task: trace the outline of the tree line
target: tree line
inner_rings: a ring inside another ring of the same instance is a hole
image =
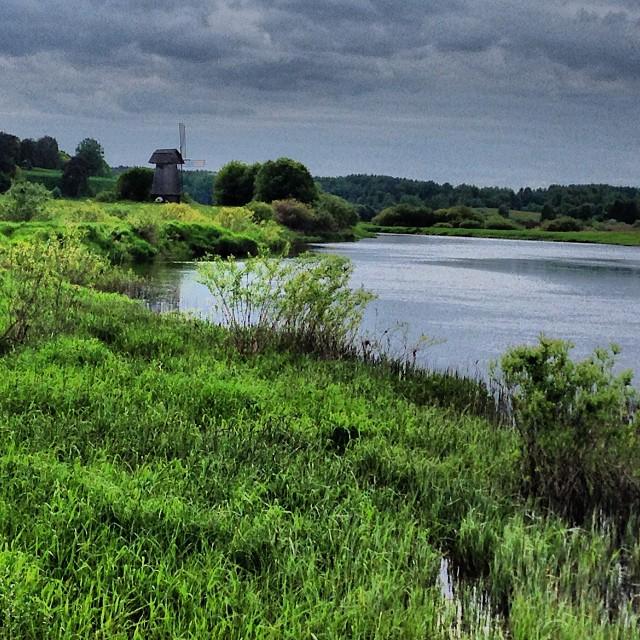
[[[92,138],[86,138],[78,143],[73,157],[60,149],[57,141],[54,137],[46,135],[36,140],[29,138],[22,139],[12,134],[0,130],[0,193],[7,191],[10,187],[12,182],[21,172],[35,169],[58,170],[63,172],[59,188],[62,196],[75,197],[87,195],[88,191],[87,182],[90,176],[111,176],[111,170],[104,158],[104,151],[100,143]]]
[[[357,205],[361,218],[369,220],[383,210],[398,204],[426,207],[433,210],[462,206],[474,208],[505,208],[540,213],[543,220],[566,216],[582,220],[612,218],[621,222],[632,223],[640,218],[640,187],[623,187],[601,184],[571,185],[552,185],[548,187],[534,189],[527,187],[516,190],[499,187],[481,187],[465,184],[454,186],[450,184],[374,175],[350,175],[336,178],[326,177],[316,178],[316,183],[326,191],[337,195]]]

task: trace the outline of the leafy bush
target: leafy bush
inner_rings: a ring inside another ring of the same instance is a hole
[[[440,209],[434,212],[437,222],[445,222],[449,223],[454,227],[462,228],[466,224],[480,223],[480,227],[473,227],[476,228],[481,228],[484,224],[484,218],[481,214],[466,206],[457,206],[446,209]]]
[[[214,220],[216,224],[229,229],[235,232],[241,232],[246,231],[255,225],[252,211],[247,208],[241,207],[222,207],[216,214]]]
[[[274,219],[274,211],[272,205],[261,201],[251,201],[245,206],[252,212],[254,221],[261,222],[270,221]]]
[[[116,190],[119,199],[141,202],[149,200],[153,181],[154,171],[150,169],[142,167],[135,167],[122,173],[118,178]]]
[[[227,328],[235,347],[244,352],[255,352],[280,344],[330,355],[339,355],[350,350],[367,304],[373,299],[373,295],[362,289],[352,290],[349,285],[352,267],[349,261],[336,256],[308,256],[287,260],[260,255],[242,262],[218,259],[199,265],[200,281],[206,285],[214,296],[213,308]]]
[[[521,225],[518,224],[511,220],[501,215],[494,214],[487,217],[484,223],[484,227],[487,229],[502,230],[513,230],[520,229]]]
[[[576,231],[580,231],[584,229],[584,223],[568,216],[562,216],[549,220],[545,220],[541,225],[542,230],[561,232]]]
[[[317,213],[321,216],[326,214],[332,219],[336,229],[343,229],[352,227],[357,224],[359,219],[355,207],[344,199],[337,196],[325,193],[321,193],[319,197],[317,208]]]
[[[4,201],[0,206],[0,217],[5,220],[16,221],[28,221],[43,213],[46,203],[51,197],[49,192],[43,185],[22,181],[18,181],[13,184],[6,194]]]
[[[601,508],[613,513],[625,512],[638,502],[640,491],[637,474],[638,436],[639,419],[632,414],[639,398],[631,385],[632,373],[627,371],[615,376],[613,370],[618,349],[614,345],[609,349],[596,349],[590,357],[576,363],[569,358],[570,343],[541,336],[537,346],[523,346],[510,349],[501,359],[500,365],[512,405],[515,424],[521,436],[521,458],[525,493],[546,499],[549,503],[577,520],[583,519],[591,509]]]
[[[101,202],[112,203],[118,201],[118,194],[113,190],[103,190],[96,194],[95,199],[96,202]]]
[[[50,333],[57,330],[67,316],[76,299],[76,289],[71,285],[89,285],[106,269],[106,263],[88,250],[74,234],[45,240],[37,240],[27,243],[16,243],[3,248],[0,254],[0,350],[5,350],[25,341],[29,333],[35,330]]]
[[[458,222],[457,225],[458,228],[471,229],[479,229],[484,227],[484,223],[477,219],[472,218],[468,219],[463,219]]]
[[[427,207],[408,204],[399,204],[385,209],[372,218],[371,222],[383,226],[404,226],[425,227],[432,226],[437,220],[432,210]]]
[[[275,220],[279,223],[291,229],[298,231],[312,231],[316,229],[316,216],[314,211],[309,205],[294,199],[288,199],[286,200],[277,200],[272,203]]]

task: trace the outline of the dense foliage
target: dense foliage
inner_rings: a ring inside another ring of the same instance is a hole
[[[339,356],[348,351],[356,338],[365,307],[374,297],[362,289],[351,290],[350,280],[353,270],[348,261],[337,256],[307,256],[286,260],[263,253],[242,262],[218,257],[199,266],[199,279],[213,293],[214,307],[228,329],[232,345],[241,352],[253,353],[278,347],[316,352],[325,356]]]
[[[85,138],[76,146],[76,156],[82,159],[86,165],[90,176],[105,175],[109,174],[110,170],[104,159],[104,151],[102,145],[96,140],[92,138]]]
[[[512,348],[501,360],[501,369],[512,401],[515,424],[521,434],[523,485],[525,492],[549,501],[554,508],[580,522],[595,509],[605,510],[609,515],[628,515],[640,502],[640,486],[637,467],[640,422],[632,417],[640,396],[631,385],[632,372],[613,373],[617,348],[597,349],[592,356],[580,362],[575,362],[569,358],[570,343],[541,337],[538,345]]]
[[[255,178],[255,199],[261,201],[270,203],[276,200],[294,199],[307,204],[313,203],[318,197],[318,190],[307,168],[301,163],[289,158],[280,158],[273,161],[267,161],[260,166]]]
[[[361,175],[352,175],[338,178],[316,178],[317,183],[326,191],[340,196],[362,208],[360,214],[363,219],[369,219],[384,209],[399,204],[425,206],[434,210],[456,206],[465,206],[477,208],[498,208],[502,206],[511,209],[540,212],[546,207],[547,216],[566,215],[580,219],[599,218],[612,218],[625,222],[632,222],[638,219],[637,203],[640,199],[640,189],[632,187],[619,187],[607,185],[552,185],[547,188],[532,189],[528,187],[515,191],[509,188],[481,187],[464,184],[454,186],[448,183],[440,184],[430,181],[423,181],[385,176]]]
[[[214,187],[214,199],[216,204],[228,206],[242,206],[253,200],[255,187],[254,188],[255,179],[259,169],[259,164],[250,165],[237,161],[231,161],[222,167],[215,176]]]
[[[122,173],[118,176],[116,188],[116,194],[119,199],[141,202],[148,201],[150,197],[154,173],[151,169],[140,167],[134,167]]]
[[[40,184],[36,184],[25,181],[15,181],[7,192],[4,199],[0,204],[0,219],[12,221],[28,221],[41,215],[44,211],[45,206],[47,202],[51,197],[50,192]]]
[[[88,191],[88,179],[90,174],[88,166],[84,159],[78,156],[73,156],[66,164],[63,171],[60,186],[62,194],[69,198],[75,198],[87,195]]]

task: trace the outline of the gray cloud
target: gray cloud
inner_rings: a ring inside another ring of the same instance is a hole
[[[615,117],[627,127],[627,137],[639,139],[634,104],[640,92],[640,8],[635,0],[540,0],[537,4],[506,0],[407,0],[401,4],[394,0],[185,0],[179,4],[162,0],[47,0],[5,0],[0,28],[0,116],[3,128],[26,128],[39,116],[41,122],[78,118],[107,123],[127,123],[137,116],[147,124],[190,116],[200,123],[224,121],[227,133],[245,128],[271,130],[277,148],[287,127],[325,127],[326,158],[338,150],[353,158],[353,170],[366,170],[359,155],[339,143],[359,133],[363,147],[373,144],[372,137],[383,131],[387,145],[402,144],[410,130],[416,139],[469,141],[481,159],[492,139],[499,145],[508,140],[520,145],[543,139],[553,148],[564,135],[566,144],[576,146],[576,137],[566,138],[584,117],[623,144],[622,133],[614,131],[604,116]],[[130,147],[124,141],[114,142],[114,153],[125,155]],[[520,157],[523,177],[540,168],[532,163],[528,170]],[[269,146],[265,139],[254,147],[261,150]],[[422,175],[418,166],[409,174]]]

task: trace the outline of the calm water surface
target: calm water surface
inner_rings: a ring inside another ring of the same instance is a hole
[[[414,342],[423,334],[443,342],[425,350],[420,356],[422,364],[443,369],[451,367],[467,372],[485,374],[488,363],[512,345],[534,342],[540,333],[570,339],[576,346],[574,354],[582,357],[596,348],[616,341],[622,348],[620,366],[634,369],[640,376],[640,249],[600,245],[461,238],[386,235],[354,243],[339,243],[313,247],[317,251],[334,253],[350,258],[355,266],[353,286],[363,285],[379,296],[367,311],[364,329],[379,335],[388,328],[396,331],[396,348],[404,341]],[[164,291],[153,304],[159,310],[177,309],[204,314],[209,307],[209,294],[206,288],[197,283],[194,264],[186,264],[163,267],[153,275]],[[406,326],[406,338],[400,336],[404,331],[395,329],[399,325]]]

